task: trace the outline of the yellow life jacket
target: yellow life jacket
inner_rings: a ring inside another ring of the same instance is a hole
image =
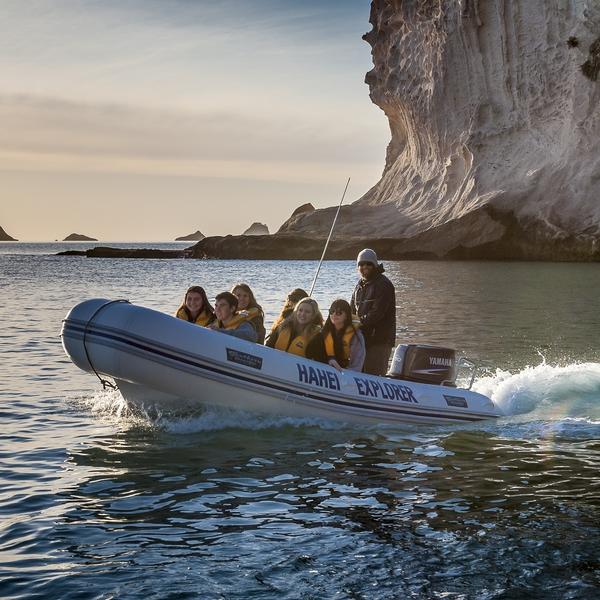
[[[243,322],[250,321],[260,315],[261,315],[261,311],[255,307],[244,310],[236,312],[235,314],[226,326],[223,325],[221,321],[219,321],[219,328],[226,329],[235,329],[240,326]]]
[[[206,326],[211,323],[214,319],[214,315],[208,311],[201,311],[195,320],[190,320],[189,314],[182,305],[178,310],[176,314],[176,318],[197,324],[197,325]]]
[[[343,334],[342,343],[344,361],[346,365],[349,364],[351,340],[355,334],[355,330],[352,326],[348,326]],[[326,357],[335,357],[334,339],[332,333],[330,331],[324,338]]]
[[[290,342],[290,338],[292,333],[292,327],[284,327],[279,333],[275,346],[276,349],[296,355],[306,357],[306,349],[310,341],[321,329],[315,325],[307,329],[301,334],[295,337]]]

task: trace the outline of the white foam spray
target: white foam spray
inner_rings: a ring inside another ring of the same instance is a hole
[[[600,363],[575,363],[564,366],[551,366],[544,361],[539,365],[526,368],[514,374],[507,371],[497,370],[495,374],[479,378],[473,385],[474,390],[491,398],[505,414],[510,416],[528,414],[535,418],[582,418],[592,420],[600,419]]]

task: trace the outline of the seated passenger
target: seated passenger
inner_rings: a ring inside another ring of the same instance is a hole
[[[323,319],[316,301],[310,298],[304,298],[297,303],[291,315],[280,324],[267,340],[266,345],[273,348],[300,356],[324,362],[324,356],[322,339],[317,337],[321,329]]]
[[[296,288],[288,293],[285,303],[278,318],[277,318],[272,326],[269,336],[270,337],[284,320],[291,315],[297,303],[302,299],[308,297],[308,293],[304,290],[300,288]]]
[[[191,286],[186,293],[182,304],[177,311],[175,316],[180,319],[203,326],[209,326],[215,319],[213,308],[208,301],[205,290],[199,286]]]
[[[354,371],[362,371],[366,354],[364,337],[361,331],[353,325],[353,321],[350,304],[342,299],[337,299],[331,305],[328,317],[321,334],[323,341],[325,354],[328,364],[334,367],[338,370],[347,369]]]
[[[236,313],[238,302],[236,296],[229,292],[222,292],[215,297],[215,313],[217,320],[210,325],[209,327],[225,334],[256,343],[257,335],[254,326],[247,320],[238,318]]]
[[[261,306],[257,302],[251,289],[246,283],[237,283],[230,291],[238,298],[238,305],[237,314],[243,317],[253,325],[257,333],[257,342],[263,345],[266,332],[264,325],[264,313]]]

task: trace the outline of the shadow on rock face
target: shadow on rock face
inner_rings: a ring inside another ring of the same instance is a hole
[[[597,81],[600,70],[600,37],[590,46],[590,56],[588,60],[581,65],[581,71],[586,77],[592,81]]]

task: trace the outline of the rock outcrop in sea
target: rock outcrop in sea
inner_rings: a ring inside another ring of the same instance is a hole
[[[197,231],[188,235],[179,237],[176,238],[175,241],[200,241],[204,239],[205,237],[198,229]]]
[[[0,241],[19,241],[6,233],[2,227],[0,227]]]
[[[335,236],[349,238],[378,236],[394,239],[416,251],[440,257],[509,258],[564,260],[598,260],[600,243],[600,2],[563,0],[507,3],[503,0],[373,0],[370,18],[373,29],[363,37],[371,45],[374,67],[366,76],[372,101],[382,109],[390,122],[391,136],[381,180],[361,198],[341,212]],[[279,230],[288,234],[326,237],[336,208],[294,214]]]
[[[133,249],[129,248],[96,247],[88,250],[69,250],[56,253],[57,256],[68,256],[72,257],[77,256],[91,258],[108,258],[112,259],[119,258],[124,258],[153,259],[157,258],[166,259],[178,259],[190,257],[191,253],[189,249],[179,250],[167,250],[147,248],[137,248]]]
[[[244,231],[242,235],[246,236],[250,236],[269,235],[269,231],[268,227],[264,224],[258,222],[254,222],[249,228]]]
[[[73,233],[69,235],[62,241],[98,241],[97,239],[81,234],[75,233]]]

